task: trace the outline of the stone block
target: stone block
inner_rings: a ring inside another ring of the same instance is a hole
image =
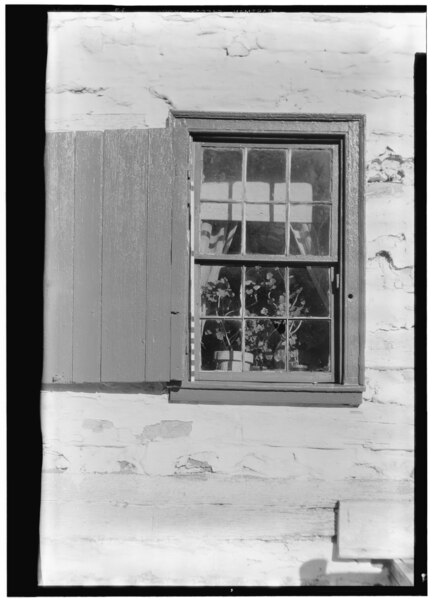
[[[366,390],[364,394],[364,399],[370,402],[374,402],[380,404],[399,405],[408,406],[410,409],[410,413],[413,417],[414,397],[414,374],[413,369],[389,370],[374,370],[374,368],[366,370]]]
[[[408,247],[408,256],[412,257],[414,226],[414,192],[413,187],[394,183],[371,183],[366,186],[366,220],[367,242],[367,255],[372,258],[378,250],[388,250],[390,247],[380,248],[377,244],[392,244],[394,248],[400,246],[406,255]],[[405,257],[402,265],[397,258],[395,262],[397,267],[411,266],[413,262]],[[401,244],[409,241],[411,245]]]
[[[253,586],[279,586],[352,585],[357,586],[388,585],[388,574],[380,563],[335,560],[333,556],[333,545],[330,540],[255,541],[247,540],[216,541],[212,539],[198,539],[190,538],[181,543],[177,540],[156,543],[139,541],[111,540],[97,542],[91,539],[67,540],[56,540],[42,539],[41,556],[41,585],[102,585]]]
[[[403,480],[413,478],[414,462],[414,455],[413,451],[399,450],[391,450],[375,448],[376,449],[365,448],[358,451],[358,459],[357,467],[362,467],[371,471],[368,477],[373,478],[382,478]],[[363,476],[367,478],[367,473]]]
[[[160,475],[174,475],[176,471],[176,465],[178,460],[182,455],[186,454],[190,446],[190,441],[185,438],[181,438],[174,440],[163,440],[156,442],[150,442],[144,447],[142,463],[143,472],[151,476]]]
[[[400,328],[400,329],[383,330],[379,329],[373,332],[367,330],[366,336],[365,359],[366,368],[371,369],[412,369],[414,366],[414,334],[413,329]]]

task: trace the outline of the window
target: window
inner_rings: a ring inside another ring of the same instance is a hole
[[[174,111],[171,124],[188,130],[190,183],[189,198],[189,341],[186,360],[188,367],[182,380],[172,386],[171,399],[175,401],[246,402],[294,404],[359,404],[363,387],[363,116],[319,116],[255,115],[184,113]]]

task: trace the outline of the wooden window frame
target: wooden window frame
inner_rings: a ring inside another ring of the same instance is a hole
[[[309,381],[301,382],[280,381],[252,380],[241,376],[242,381],[219,374],[215,377],[190,376],[190,332],[189,307],[172,313],[172,330],[181,333],[181,341],[174,345],[183,350],[182,358],[169,385],[170,401],[198,403],[345,406],[356,406],[360,404],[364,387],[364,347],[365,303],[364,274],[365,264],[364,189],[364,149],[365,115],[305,115],[246,113],[221,113],[170,111],[169,126],[178,133],[177,138],[186,141],[187,149],[182,150],[182,161],[188,173],[174,201],[177,205],[179,218],[173,218],[172,263],[172,307],[176,294],[176,281],[185,287],[180,277],[189,271],[191,264],[191,227],[195,226],[189,211],[192,204],[194,161],[194,149],[197,143],[247,143],[256,144],[295,143],[337,146],[340,158],[339,221],[340,234],[337,260],[341,270],[340,284],[336,299],[338,306],[338,338],[336,342],[339,362],[336,374],[339,380],[332,382]],[[179,274],[180,261],[187,261],[187,268],[184,263]],[[184,229],[189,222],[186,236]],[[178,173],[183,170],[179,164]]]

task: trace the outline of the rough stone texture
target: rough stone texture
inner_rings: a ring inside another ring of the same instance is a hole
[[[371,183],[367,185],[366,202],[366,240],[367,244],[366,285],[366,366],[372,369],[386,367],[394,369],[413,368],[414,312],[414,207],[413,186],[396,183]]]
[[[414,322],[413,195],[413,53],[425,50],[425,15],[388,13],[341,14],[337,13],[119,13],[51,13],[47,73],[47,129],[54,131],[164,127],[169,109],[288,112],[363,113],[367,115],[366,274],[366,390],[363,404],[355,409],[242,406],[170,405],[164,392],[146,394],[51,392],[41,394],[44,448],[41,536],[42,583],[46,584],[203,585],[361,585],[386,584],[389,578],[379,564],[336,561],[333,545],[335,503],[343,499],[408,499],[412,497],[413,459],[413,328]]]
[[[388,145],[383,153],[368,163],[367,168],[367,180],[369,183],[386,182],[394,182],[408,184],[414,184],[414,163],[413,158],[404,158],[400,155],[396,154]]]
[[[335,534],[335,505],[340,499],[411,499],[413,492],[413,405],[401,400],[399,380],[387,382],[385,388],[396,392],[389,400],[379,393],[381,377],[369,391],[369,401],[354,409],[241,406],[170,405],[166,395],[47,392],[42,393],[44,448],[41,535],[42,584],[210,585],[386,585],[388,578],[381,564],[336,560],[332,539]],[[88,427],[89,423],[112,423],[111,427]]]
[[[210,473],[230,475],[248,475],[273,478],[334,480],[347,479],[409,479],[412,471],[413,431],[413,410],[411,404],[400,400],[396,391],[402,387],[403,375],[393,371],[394,379],[387,372],[390,402],[379,392],[381,379],[377,377],[367,395],[369,400],[356,409],[325,408],[303,409],[295,407],[170,405],[166,395],[116,395],[96,394],[91,398],[69,392],[43,392],[42,407],[45,451],[44,469],[80,473],[120,473],[127,463],[134,467],[134,472],[146,475],[181,475],[187,473]],[[151,431],[157,414],[163,424],[167,415],[174,421],[178,436],[143,436],[143,431]],[[80,416],[87,412],[96,422],[103,414],[113,426],[105,429],[88,429]]]
[[[388,145],[404,156],[413,156],[413,53],[425,50],[425,15],[386,13],[370,14],[246,13],[69,13],[50,13],[49,50],[47,78],[47,128],[51,130],[107,129],[137,127],[164,127],[168,108],[207,110],[306,112],[354,112],[367,114],[368,155],[372,160]]]
[[[344,585],[387,585],[389,575],[381,565],[355,561],[335,562],[332,557],[333,545],[318,539],[313,543],[294,540],[290,542],[260,540],[215,540],[201,536],[197,538],[173,539],[166,543],[145,539],[123,541],[120,546],[118,539],[106,540],[79,539],[53,540],[49,546],[45,546],[41,558],[41,565],[47,581],[54,579],[64,585],[130,585],[221,586],[250,586]]]

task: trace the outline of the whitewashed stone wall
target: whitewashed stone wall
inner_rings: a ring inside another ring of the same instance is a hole
[[[379,14],[129,13],[57,13],[50,16],[47,82],[47,127],[48,131],[164,127],[169,108],[207,110],[344,113],[354,112],[367,114],[367,158],[369,162],[366,208],[367,257],[366,390],[363,404],[355,409],[170,405],[163,391],[146,394],[47,392],[42,393],[44,457],[41,551],[42,582],[46,584],[309,585],[386,584],[387,578],[380,565],[336,561],[333,552],[335,502],[348,498],[411,499],[413,471],[413,71],[414,53],[425,50],[424,15],[384,13]]]

